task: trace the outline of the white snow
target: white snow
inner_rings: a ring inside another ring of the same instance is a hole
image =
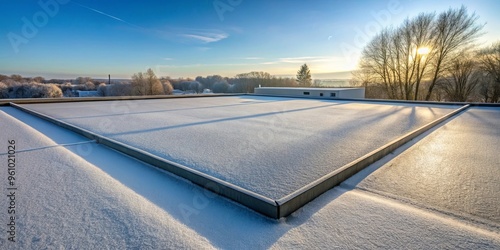
[[[55,138],[49,138],[7,114],[20,115],[18,111],[11,108],[2,108],[0,112],[1,120],[1,129],[9,128],[8,133],[1,133],[0,140],[5,145],[0,152],[0,163],[7,163],[6,146],[7,140],[16,140],[16,199],[16,243],[7,240],[7,223],[9,223],[7,191],[7,171],[2,171],[1,178],[3,198],[0,202],[0,218],[2,230],[0,241],[3,249],[111,249],[140,248],[154,249],[169,248],[205,248],[209,242],[190,228],[186,227],[176,219],[150,201],[94,165],[90,159],[98,158],[98,163],[104,166],[114,164],[118,167],[142,168],[143,172],[158,174],[154,169],[116,152],[91,142],[72,146],[65,146],[52,147],[62,138],[79,139],[80,143],[86,139],[47,123],[33,118],[27,119],[34,128],[52,130],[52,135],[58,134]],[[138,181],[140,175],[131,171],[126,175]],[[175,186],[179,181],[174,180],[167,184]]]
[[[105,102],[69,103],[61,104],[33,104],[24,106],[94,132],[103,135],[216,177],[273,199],[281,198],[334,170],[345,165],[408,132],[434,120],[452,111],[457,106],[351,102],[327,100],[315,100],[250,96],[240,97],[213,97],[190,99],[175,99]]]
[[[378,193],[398,199],[404,199],[417,204],[445,212],[467,217],[487,223],[494,222],[500,231],[500,108],[471,108],[433,132],[373,173],[361,179],[352,178],[343,184],[348,185]],[[374,170],[368,170],[369,174]]]
[[[269,248],[334,249],[365,249],[382,248],[405,249],[500,249],[500,233],[479,227],[474,221],[465,221],[431,210],[424,209],[358,189],[334,188],[305,206],[287,218],[277,221],[268,219],[221,197],[217,197],[190,183],[87,140],[40,119],[27,116],[17,110],[1,107],[0,112],[0,144],[14,137],[20,148],[17,155],[19,190],[17,243],[6,242],[6,233],[0,236],[0,244],[11,249],[170,249],[174,248],[195,249],[219,248],[226,249],[265,249]],[[0,225],[6,225],[7,216],[6,211],[7,199],[0,199]],[[5,193],[6,171],[0,171],[0,181]],[[0,151],[0,162],[5,162],[5,151],[2,147]],[[83,142],[72,146],[56,146],[62,143]],[[354,179],[366,175],[366,171]]]

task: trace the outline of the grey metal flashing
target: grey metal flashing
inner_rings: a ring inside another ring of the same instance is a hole
[[[475,107],[500,107],[500,103],[470,103],[469,102],[470,106]]]
[[[390,153],[399,147],[435,126],[462,112],[473,105],[468,104],[445,115],[392,141],[377,149],[338,169],[316,180],[288,195],[277,200],[272,199],[235,185],[220,179],[171,161],[159,157],[140,149],[136,148],[65,122],[14,103],[10,102],[10,106],[16,108],[79,134],[106,146],[154,166],[186,179],[202,187],[239,203],[264,215],[276,219],[287,216],[325,192],[338,185],[343,181]],[[158,99],[159,98],[115,99],[114,100]],[[366,99],[356,99],[356,101],[371,101]],[[23,104],[38,103],[40,102],[22,102]],[[94,100],[82,100],[85,101],[96,101]],[[202,97],[202,95],[198,95],[195,97]],[[416,103],[414,102],[403,102],[406,103]],[[434,104],[430,103],[425,102],[425,104]]]
[[[261,94],[257,94],[251,93],[253,94],[246,94],[244,95],[257,96],[272,97],[295,98],[305,99],[324,100],[347,101],[367,102],[382,103],[397,103],[416,104],[439,105],[461,105],[459,106],[465,105],[470,103],[458,102],[448,102],[426,101],[420,101],[406,100],[384,99],[378,99],[356,98],[323,98],[312,96],[305,96],[283,95],[273,95]],[[480,104],[479,102],[475,104]]]
[[[279,205],[279,217],[283,217],[287,216],[325,192],[339,184],[373,163],[379,160],[393,151],[402,145],[408,142],[426,131],[465,110],[470,106],[466,105],[448,114],[425,125],[402,136],[369,153],[346,165],[324,176],[277,201]]]
[[[160,99],[190,98],[210,97],[233,96],[238,96],[242,94],[192,94],[190,95],[163,95],[141,96],[120,96],[98,97],[79,97],[57,98],[31,98],[9,99],[0,99],[0,106],[5,106],[11,103],[22,104],[29,104],[52,103],[77,102],[107,101],[139,100]]]
[[[168,160],[159,157],[142,150],[136,148],[97,134],[70,124],[52,117],[13,103],[10,103],[11,106],[40,118],[46,120],[99,143],[154,166],[167,171],[184,178],[198,185],[215,193],[235,201],[252,209],[269,217],[277,219],[278,213],[278,209],[275,201],[271,199],[251,191],[232,184],[217,178]]]

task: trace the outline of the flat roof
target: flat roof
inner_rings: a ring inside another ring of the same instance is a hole
[[[198,98],[195,103],[190,99],[141,100],[130,102],[93,102],[57,104],[27,104],[22,106],[92,132],[112,139],[204,173],[274,200],[279,199],[405,134],[455,110],[458,106],[409,104],[396,104],[323,100],[309,100],[256,96],[239,96],[235,97],[214,97]]]
[[[472,107],[460,115],[454,118],[381,167],[377,170],[361,179],[351,179],[345,183],[373,192],[380,193],[398,199],[406,199],[412,202],[431,208],[476,220],[483,223],[495,222],[500,225],[500,155],[500,109],[488,107]]]
[[[18,166],[17,172],[19,191],[17,242],[10,245],[20,249],[31,248],[246,248],[399,248],[445,248],[496,249],[500,247],[498,185],[498,155],[500,108],[470,108],[426,132],[285,218],[278,220],[271,220],[222,197],[216,195],[186,181],[51,123],[11,107],[0,107],[1,142],[16,139]],[[251,111],[260,108],[266,113],[278,112],[277,114],[248,119],[250,123],[263,127],[264,117],[280,116],[280,111],[294,110],[303,104],[309,113],[311,121],[320,120],[322,110],[342,112],[358,112],[362,122],[362,114],[380,119],[390,127],[399,121],[415,124],[450,111],[450,106],[443,107],[387,103],[349,102],[329,107],[321,107],[338,101],[279,98],[275,101],[249,98],[232,99],[222,106],[217,97],[213,103],[204,103],[203,99],[192,99],[192,104],[177,105],[176,101],[189,99],[177,99],[169,105],[152,101],[150,107],[142,101],[125,101],[109,106],[110,110],[98,105],[76,106],[60,103],[52,108],[58,108],[62,116],[70,116],[81,122],[86,119],[95,121],[94,126],[106,132],[112,124],[120,124],[126,127],[115,127],[116,131],[129,131],[140,124],[130,118],[140,117],[143,124],[157,122],[158,127],[165,127],[160,118],[166,109],[182,118],[171,121],[174,126],[186,121],[194,123],[204,116],[207,121],[254,115]],[[307,122],[287,119],[296,115],[285,111],[286,122],[274,121],[275,124],[299,123],[285,127],[288,131]],[[255,106],[235,116],[229,109],[235,107]],[[292,106],[283,110],[279,109],[280,99],[290,99]],[[0,150],[0,161],[7,162],[7,148]],[[8,207],[8,199],[0,199],[0,207]],[[130,122],[117,122],[124,113]],[[333,128],[315,131],[328,134]],[[383,131],[375,122],[374,131]],[[357,119],[339,117],[347,122]],[[381,135],[365,134],[376,139]],[[222,126],[233,132],[232,126]],[[238,119],[226,121],[231,125]],[[97,111],[92,114],[83,108]],[[339,120],[330,125],[340,125]],[[5,236],[2,243],[8,243]]]

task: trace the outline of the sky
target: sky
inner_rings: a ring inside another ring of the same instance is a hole
[[[300,0],[209,0],[159,1],[145,0],[141,1],[39,0],[0,1],[3,11],[0,17],[0,74],[20,74],[24,76],[42,76],[46,78],[73,78],[81,76],[106,79],[109,73],[114,78],[130,78],[132,74],[152,68],[158,76],[187,77],[218,75],[232,77],[240,73],[263,71],[280,76],[294,76],[302,64],[307,63],[314,78],[344,78],[350,74],[331,73],[350,71],[356,69],[362,49],[371,38],[384,27],[397,26],[406,18],[415,16],[422,12],[440,12],[463,5],[479,16],[478,23],[484,24],[483,35],[478,42],[484,46],[500,40],[500,22],[500,0],[355,0],[351,1],[331,0],[304,1]]]

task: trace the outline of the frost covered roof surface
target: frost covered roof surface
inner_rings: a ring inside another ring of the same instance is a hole
[[[454,110],[458,106],[375,103],[248,96],[212,97],[192,99],[172,99],[106,102],[95,102],[56,104],[31,104],[23,106],[96,133],[205,173],[272,199],[278,199],[343,166],[397,138]]]
[[[47,122],[10,107],[0,107],[0,141],[4,143],[9,139],[15,139],[18,147],[18,243],[6,242],[6,236],[0,237],[0,245],[7,244],[12,249],[69,248],[140,248],[149,249],[182,248],[199,249],[203,248],[248,249],[281,248],[321,248],[326,249],[367,248],[402,248],[441,249],[445,248],[500,249],[499,194],[499,108],[471,108],[444,124],[430,131],[311,202],[290,216],[280,220],[271,220],[185,181]],[[0,162],[6,162],[5,149],[0,149]],[[0,208],[7,208],[7,200],[0,198]],[[6,211],[0,219],[2,226],[7,224]],[[397,110],[400,106],[387,104],[387,108]],[[6,173],[2,170],[0,180],[6,180]],[[96,127],[104,120],[96,120]],[[113,106],[116,111],[124,106]],[[5,191],[6,181],[1,181]],[[75,117],[83,114],[75,111]]]
[[[459,216],[466,216],[481,221],[500,223],[500,108],[474,107],[457,117],[456,117],[400,155],[372,174],[363,179],[356,187],[393,197],[401,197],[424,206],[453,213]]]

